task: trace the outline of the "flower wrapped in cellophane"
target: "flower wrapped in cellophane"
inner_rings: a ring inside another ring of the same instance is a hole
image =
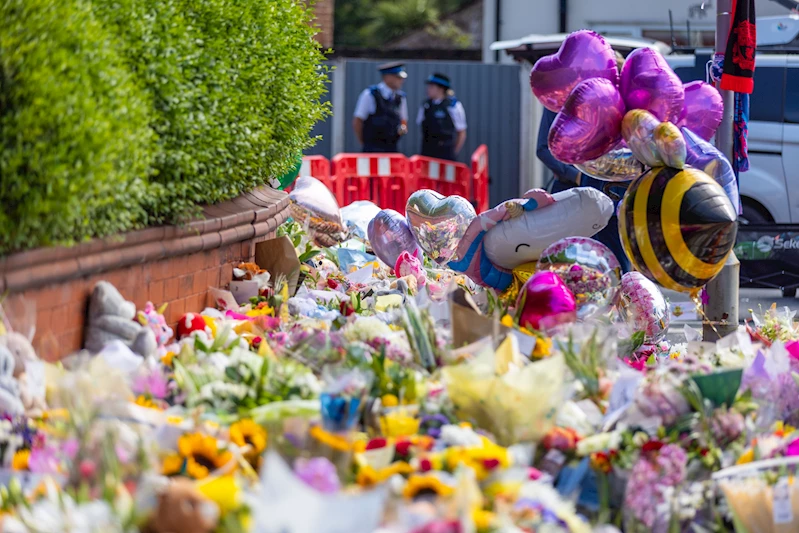
[[[537,362],[530,362],[519,353],[516,338],[511,335],[506,338],[495,352],[483,352],[474,359],[461,365],[445,367],[442,372],[449,396],[460,417],[494,434],[499,444],[506,445],[540,439],[553,427],[559,406],[562,404],[565,366],[561,353]]]

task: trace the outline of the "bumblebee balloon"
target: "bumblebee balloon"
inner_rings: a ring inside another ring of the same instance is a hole
[[[723,189],[711,178],[703,172],[692,168],[682,170],[661,167],[650,170],[631,184],[619,207],[619,232],[626,253],[636,270],[667,289],[697,294],[699,289],[719,273],[734,245],[737,231],[737,215]]]

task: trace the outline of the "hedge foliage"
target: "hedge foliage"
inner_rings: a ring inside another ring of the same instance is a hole
[[[314,143],[308,134],[315,123],[329,112],[319,101],[325,90],[326,71],[302,0],[69,0],[0,0],[0,137],[2,141],[0,195],[6,216],[0,217],[0,252],[31,246],[82,239],[126,230],[148,223],[179,222],[192,215],[197,205],[228,200],[289,170],[297,154]]]

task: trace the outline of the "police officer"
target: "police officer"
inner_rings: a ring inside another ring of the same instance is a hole
[[[396,62],[380,65],[378,69],[382,76],[382,82],[376,85],[370,86],[361,93],[357,101],[353,121],[353,126],[356,136],[363,147],[363,152],[372,153],[393,153],[398,151],[398,142],[401,136],[407,133],[407,122],[408,118],[407,103],[405,93],[400,90],[407,76],[403,63]]]
[[[464,107],[455,97],[448,77],[439,73],[434,73],[426,81],[428,98],[420,107],[417,117],[417,124],[421,126],[422,132],[422,142],[421,155],[425,156],[454,161],[465,143],[467,126]]]
[[[583,174],[574,166],[562,163],[553,156],[548,147],[548,133],[557,113],[544,108],[539,130],[536,156],[555,174],[550,187],[552,193],[563,191],[576,186],[593,187],[603,192],[611,198],[617,206],[631,182],[610,182],[599,180]],[[606,227],[601,230],[593,238],[607,246],[617,257],[624,273],[630,271],[630,264],[622,246],[618,230],[618,220],[615,213],[610,219]],[[617,67],[620,71],[625,58],[616,52]]]

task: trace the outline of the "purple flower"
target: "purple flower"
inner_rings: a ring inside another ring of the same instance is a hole
[[[47,474],[55,474],[59,472],[60,461],[57,448],[50,446],[32,449],[30,455],[28,463],[29,470],[34,473]]]
[[[634,518],[649,528],[661,529],[664,523],[668,524],[670,517],[658,513],[658,509],[665,501],[663,488],[676,487],[684,481],[686,474],[687,456],[684,450],[676,445],[665,445],[655,454],[643,454],[632,468],[626,491],[624,504],[626,510],[630,512]]]
[[[132,387],[134,393],[143,395],[148,394],[153,397],[159,399],[163,399],[167,397],[168,393],[168,387],[169,381],[160,369],[155,369],[150,373],[137,376]]]
[[[299,458],[295,461],[294,470],[296,475],[309,486],[322,493],[334,493],[340,490],[341,484],[337,474],[335,466],[327,459],[323,457],[316,457],[311,459]]]

